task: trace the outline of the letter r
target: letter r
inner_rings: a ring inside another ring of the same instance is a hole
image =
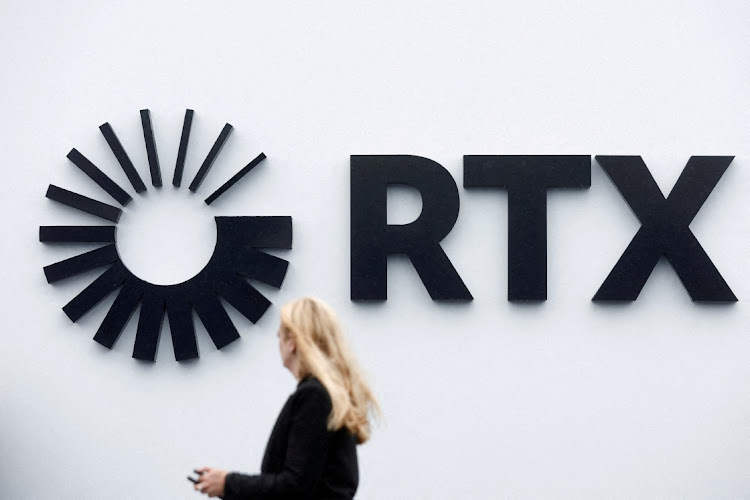
[[[403,155],[351,155],[351,176],[351,301],[387,300],[387,256],[394,254],[404,254],[408,256],[433,300],[446,300],[465,301],[473,298],[440,245],[440,241],[452,230],[460,211],[458,189],[450,173],[438,163],[424,157]],[[421,214],[414,222],[402,225],[387,225],[387,188],[389,184],[403,184],[414,188],[421,193],[423,205]]]

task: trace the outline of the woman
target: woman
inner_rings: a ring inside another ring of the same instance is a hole
[[[269,439],[263,460],[260,475],[248,475],[207,467],[195,470],[200,476],[194,488],[211,496],[221,496],[226,500],[245,498],[260,499],[271,498],[352,499],[358,484],[356,445],[366,442],[370,435],[369,414],[374,411],[379,412],[378,404],[347,344],[336,317],[331,308],[319,299],[303,298],[287,304],[281,309],[281,324],[278,332],[280,353],[284,365],[298,380],[297,390],[290,397],[283,408]]]

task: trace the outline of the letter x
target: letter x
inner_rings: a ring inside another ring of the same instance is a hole
[[[737,299],[694,235],[688,227],[734,158],[729,156],[695,156],[691,157],[666,200],[640,156],[596,156],[597,161],[620,192],[642,225],[594,297],[593,301],[635,301],[660,258],[664,255],[671,264],[693,301],[717,301],[736,302]]]

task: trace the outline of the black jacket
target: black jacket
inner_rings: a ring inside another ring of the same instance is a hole
[[[315,378],[309,377],[299,383],[296,391],[289,397],[278,418],[268,442],[262,464],[260,475],[247,475],[235,472],[228,474],[226,478],[224,500],[248,499],[352,499],[358,485],[358,468],[355,439],[345,427],[333,433],[327,430],[327,420],[332,407],[330,398],[324,386]]]

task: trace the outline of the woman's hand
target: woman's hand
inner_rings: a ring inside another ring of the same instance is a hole
[[[224,494],[225,486],[225,481],[228,471],[209,467],[202,467],[195,470],[200,476],[194,487],[194,489],[211,497],[221,496]]]

